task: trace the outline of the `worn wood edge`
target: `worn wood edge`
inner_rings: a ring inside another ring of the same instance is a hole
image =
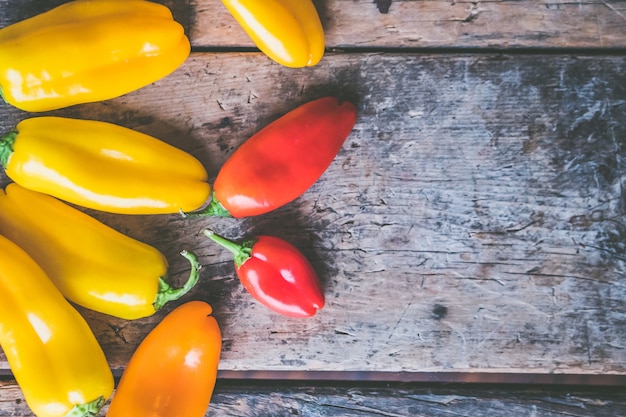
[[[626,374],[574,374],[568,373],[558,374],[477,372],[473,373],[463,372],[416,372],[332,371],[244,371],[221,370],[218,373],[218,378],[225,381],[251,381],[300,382],[309,381],[317,383],[357,383],[361,382],[372,383],[444,383],[507,384],[550,385],[581,386],[600,386],[617,387],[626,386]]]

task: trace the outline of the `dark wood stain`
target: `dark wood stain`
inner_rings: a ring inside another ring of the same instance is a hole
[[[374,0],[375,3],[380,13],[384,14],[388,14],[392,1],[393,0]]]

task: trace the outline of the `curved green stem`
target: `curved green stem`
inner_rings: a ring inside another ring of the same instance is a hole
[[[159,278],[159,283],[158,292],[153,303],[155,311],[159,310],[168,302],[177,300],[190,291],[197,283],[199,279],[199,270],[201,269],[201,265],[198,260],[197,256],[192,252],[184,250],[179,253],[189,261],[191,269],[188,279],[182,287],[178,288],[174,288],[162,277]]]
[[[191,212],[186,212],[180,211],[181,215],[185,218],[212,217],[232,217],[226,208],[219,201],[216,197],[214,190],[211,195],[212,197],[210,202],[205,208]]]
[[[212,240],[228,250],[234,255],[234,261],[237,268],[241,267],[252,255],[252,249],[256,241],[251,239],[240,244],[238,244],[219,235],[209,229],[204,229],[203,234]]]
[[[0,138],[0,164],[4,168],[6,168],[11,155],[13,154],[15,140],[17,136],[18,132],[14,130],[12,130]]]
[[[64,417],[96,417],[100,410],[106,402],[106,400],[102,395],[96,399],[88,403],[74,406],[70,412]]]

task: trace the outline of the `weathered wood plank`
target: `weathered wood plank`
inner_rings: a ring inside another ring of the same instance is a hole
[[[358,47],[485,47],[505,48],[526,47],[626,47],[626,7],[622,1],[529,1],[461,1],[439,0],[424,1],[408,0],[394,0],[385,14],[377,4],[386,3],[369,0],[319,0],[315,2],[327,34],[327,46],[331,48]],[[196,1],[194,22],[191,33],[196,46],[219,45],[245,46],[252,45],[232,17],[209,0]]]
[[[548,1],[531,0],[511,1],[392,0],[387,13],[382,13],[376,2],[371,0],[315,0],[325,30],[327,48],[364,47],[368,48],[399,47],[429,48],[434,47],[473,47],[509,48],[528,47],[555,48],[626,48],[626,7],[623,1],[614,0]],[[251,41],[218,0],[161,0],[172,9],[177,20],[185,25],[195,47],[253,47]],[[65,2],[65,0],[0,0],[0,26],[21,20]]]
[[[615,392],[553,391],[549,389],[543,391],[487,390],[469,390],[461,387],[443,388],[354,388],[342,387],[266,388],[251,387],[247,390],[236,386],[219,387],[207,412],[207,417],[222,417],[242,415],[259,417],[298,416],[316,417],[321,416],[351,417],[374,416],[401,417],[498,416],[508,415],[554,417],[612,417],[626,414],[626,396]]]
[[[626,153],[626,57],[563,57],[559,56],[330,54],[318,67],[294,71],[271,64],[261,54],[195,54],[178,72],[150,86],[118,99],[52,113],[112,121],[152,134],[197,155],[213,175],[236,147],[269,121],[302,103],[325,94],[335,94],[356,101],[360,115],[356,127],[327,173],[301,198],[274,213],[252,219],[183,219],[177,216],[117,216],[93,213],[110,225],[160,248],[171,261],[174,279],[184,279],[186,264],[176,253],[183,247],[196,250],[205,266],[201,285],[184,300],[199,298],[212,302],[224,335],[222,370],[430,371],[626,374],[626,246],[626,202],[624,168]],[[284,237],[303,250],[320,273],[327,296],[327,307],[312,320],[294,320],[276,316],[254,302],[237,282],[229,255],[199,235],[205,226],[234,239],[264,232]],[[105,349],[112,367],[120,371],[144,335],[168,310],[149,318],[129,323],[85,311]],[[3,105],[0,109],[0,128],[5,129],[27,115]]]
[[[205,417],[229,417],[236,416],[259,417],[301,416],[310,417],[352,417],[375,416],[400,417],[499,416],[507,415],[553,417],[612,417],[626,415],[626,396],[616,390],[542,387],[542,389],[530,389],[526,387],[500,388],[470,388],[466,386],[432,387],[385,387],[303,386],[268,384],[258,385],[246,384],[242,385],[218,382]],[[11,381],[0,382],[0,417],[35,417],[28,408],[18,387]],[[108,403],[100,414],[104,415],[108,407]]]

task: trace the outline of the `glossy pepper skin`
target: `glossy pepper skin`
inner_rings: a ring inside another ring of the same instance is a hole
[[[355,106],[349,102],[339,102],[335,97],[325,97],[304,104],[271,123],[243,143],[227,160],[221,168],[213,185],[213,197],[210,204],[204,209],[195,213],[186,213],[190,216],[217,215],[238,218],[260,215],[276,209],[296,199],[318,180],[332,162],[350,133],[356,121],[357,115]]]
[[[222,0],[223,3],[236,20],[259,49],[270,58],[283,66],[296,68],[316,65],[323,58],[325,41],[323,28],[312,0]]]
[[[324,30],[316,9],[311,0],[221,0],[228,10],[258,48],[272,60],[286,67],[297,68],[317,65],[324,54]]]
[[[206,170],[198,160],[188,153],[146,134],[106,122],[57,117],[34,117],[20,121],[15,130],[0,138],[0,161],[10,179],[26,188],[51,195],[71,203],[92,209],[122,214],[164,214],[196,209],[210,199],[210,187]]]
[[[277,237],[263,235],[239,244],[226,239],[207,229],[202,232],[212,240],[221,245],[233,253],[236,270],[238,276],[245,289],[256,299],[271,310],[285,316],[292,317],[311,317],[324,307],[325,299],[319,279],[312,266],[303,254],[291,244]]]
[[[182,26],[174,20],[169,9],[161,4],[140,0],[99,0],[95,1],[75,0],[61,5],[49,11],[0,29],[0,88],[5,101],[16,107],[29,112],[40,112],[62,108],[77,104],[100,101],[120,96],[143,87],[168,75],[180,66],[189,56],[190,44]]]
[[[194,254],[186,251],[181,252],[191,263],[191,272],[188,280],[181,288],[173,288],[167,283],[168,262],[162,253],[155,248],[121,233],[83,212],[53,197],[24,188],[13,182],[0,192],[0,233],[15,242],[37,262],[65,297],[79,305],[103,313],[129,320],[150,316],[160,309],[166,302],[179,299],[197,284],[200,266]]]
[[[0,236],[0,336],[0,344],[29,407],[39,417],[94,416],[113,392],[113,377],[104,354],[87,323],[60,293],[45,273],[28,254],[4,236]]]
[[[209,405],[216,379],[220,356],[222,340],[219,326],[212,314],[212,306],[202,301],[190,301],[178,307],[168,314],[143,340],[131,358],[121,378],[107,413],[107,417],[204,417]]]

